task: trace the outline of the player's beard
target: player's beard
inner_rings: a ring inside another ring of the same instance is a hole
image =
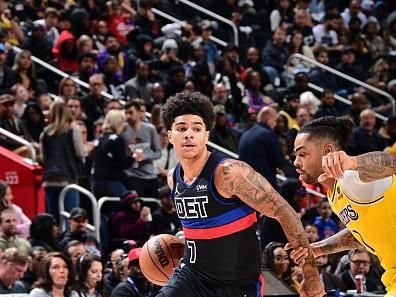
[[[304,181],[306,184],[314,184],[318,183],[318,177],[324,172],[317,170],[319,171],[315,171],[310,174],[309,174],[306,172],[304,172],[305,176]]]

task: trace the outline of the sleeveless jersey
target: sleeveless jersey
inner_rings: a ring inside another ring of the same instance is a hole
[[[396,293],[396,211],[395,205],[396,191],[396,179],[393,175],[391,186],[379,197],[375,197],[369,202],[363,202],[356,201],[347,196],[339,183],[335,182],[333,188],[328,194],[329,201],[332,209],[338,216],[343,223],[358,241],[370,252],[378,256],[382,266],[386,271],[382,277],[382,281],[389,291]]]
[[[217,191],[214,185],[214,174],[218,165],[228,157],[215,150],[210,155],[200,174],[192,184],[186,184],[183,179],[184,174],[180,162],[175,168],[173,175],[173,186],[172,195],[178,215],[181,220],[186,241],[185,245],[184,260],[186,264],[192,270],[205,282],[215,286],[229,284],[237,286],[242,286],[250,284],[258,279],[260,268],[260,256],[258,239],[256,233],[256,211],[237,198],[223,198]]]

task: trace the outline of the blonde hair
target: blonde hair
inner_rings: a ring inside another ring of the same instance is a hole
[[[69,110],[68,109],[65,103],[61,102],[56,102],[51,105],[49,116],[49,119],[50,123],[47,128],[46,131],[48,135],[52,136],[67,132],[71,127],[73,120]]]
[[[104,132],[116,132],[117,128],[126,121],[125,111],[121,110],[111,109],[106,115],[103,123],[102,128]]]

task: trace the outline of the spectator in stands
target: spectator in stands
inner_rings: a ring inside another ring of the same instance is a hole
[[[50,116],[50,120],[49,124],[45,129],[40,139],[40,143],[42,150],[42,157],[44,168],[43,186],[45,190],[46,198],[47,211],[52,214],[55,218],[59,218],[59,195],[63,188],[69,184],[77,182],[80,172],[81,161],[84,155],[84,149],[81,131],[75,123],[74,123],[66,104],[58,102],[51,105]],[[65,210],[69,211],[73,208],[79,205],[79,195],[77,191],[69,191],[66,196],[65,201]]]
[[[29,99],[29,95],[27,90],[22,84],[18,83],[11,88],[11,94],[14,98],[15,99],[14,108],[15,114],[19,120],[22,116],[26,107],[26,104]]]
[[[125,111],[128,124],[125,129],[123,136],[129,146],[134,154],[135,162],[131,169],[127,171],[128,179],[128,189],[134,189],[141,195],[144,197],[157,197],[158,193],[157,175],[154,172],[153,161],[159,159],[161,156],[161,149],[156,129],[152,124],[141,121],[141,112],[142,104],[135,100],[131,100],[125,106]]]
[[[16,247],[20,251],[24,253],[28,254],[31,248],[29,242],[22,238],[17,235],[17,216],[15,212],[12,208],[7,208],[1,212],[0,217],[0,225],[1,229],[0,238],[0,250],[4,251],[9,248]]]
[[[163,125],[161,115],[162,104],[156,104],[152,107],[151,112],[151,120],[150,122],[154,125],[157,130],[158,131]]]
[[[222,146],[222,147],[235,153],[238,151],[239,136],[236,131],[229,127],[227,119],[227,115],[226,111],[225,106],[221,104],[214,105],[214,111],[216,115],[215,126],[213,127],[209,136],[209,140],[218,145]]]
[[[278,188],[276,177],[276,172],[277,168],[281,168],[286,163],[279,144],[277,136],[273,130],[276,125],[277,115],[276,110],[270,107],[263,107],[260,111],[257,117],[257,123],[243,134],[240,140],[238,149],[240,160],[244,161],[251,166],[268,180],[274,188]],[[260,158],[256,158],[256,154],[259,150],[262,154]]]
[[[373,151],[381,151],[385,149],[387,145],[386,140],[379,134],[375,128],[376,122],[376,117],[374,112],[370,109],[364,109],[360,114],[360,125],[353,130],[353,136],[350,151],[352,155],[358,155]]]
[[[243,100],[245,102],[247,102],[248,108],[248,113],[257,113],[265,106],[270,106],[276,108],[278,104],[268,96],[262,93],[262,87],[261,83],[262,81],[259,73],[255,71],[250,71],[246,73],[245,84],[245,96]]]
[[[64,30],[60,35],[55,45],[52,50],[52,53],[60,70],[65,72],[71,74],[77,71],[77,58],[76,37],[68,30]]]
[[[181,230],[181,225],[180,220],[177,215],[174,203],[170,196],[170,190],[168,186],[164,186],[159,189],[159,196],[161,203],[161,208],[157,209],[153,214],[153,220],[151,224],[151,232],[154,234],[170,234],[174,235],[177,232]]]
[[[194,90],[192,90],[192,92],[197,91],[209,97],[212,95],[213,87],[213,85],[211,79],[211,75],[209,71],[209,68],[207,63],[203,61],[199,61],[193,66],[192,71],[192,82],[194,86]]]
[[[121,197],[121,205],[123,209],[115,214],[112,221],[112,229],[114,238],[119,239],[132,239],[142,244],[148,239],[150,230],[150,226],[149,224],[152,219],[150,208],[146,207],[147,206],[142,207],[142,200],[138,194],[134,191],[130,191],[125,193]]]
[[[17,220],[16,230],[16,234],[23,239],[27,239],[29,236],[29,229],[31,224],[31,220],[26,216],[21,208],[12,202],[14,198],[11,187],[4,181],[0,179],[0,214],[4,210],[8,208],[14,210]]]
[[[94,28],[93,33],[94,33],[92,36],[94,41],[95,47],[96,48],[101,52],[101,51],[105,50],[105,41],[104,43],[105,38],[109,32],[108,23],[104,20],[99,20]]]
[[[122,50],[120,42],[114,34],[108,34],[105,38],[105,45],[106,49],[98,54],[97,60],[99,69],[99,71],[103,72],[106,59],[110,56],[115,57],[118,67],[119,72],[117,73],[122,80],[125,80],[129,78],[129,75],[127,66],[126,55],[124,51]]]
[[[94,163],[93,172],[93,192],[96,197],[101,197],[105,196],[114,197],[120,197],[126,190],[124,184],[126,180],[126,177],[123,171],[125,169],[131,168],[134,160],[130,151],[127,147],[124,138],[120,135],[123,133],[125,125],[125,115],[123,111],[117,110],[110,110],[106,116],[103,125],[103,135],[99,140],[97,145],[94,149],[93,161]]]
[[[151,90],[151,97],[149,101],[152,106],[156,104],[162,104],[164,103],[166,98],[165,96],[165,92],[164,87],[161,83],[157,82],[155,83],[153,83]]]
[[[371,62],[376,60],[385,53],[385,45],[383,37],[379,34],[380,24],[379,26],[378,20],[373,18],[369,18],[365,26],[363,27],[362,36],[361,36],[364,41],[368,51],[370,55]]]
[[[82,255],[88,252],[87,251],[83,243],[77,240],[73,240],[69,242],[68,242],[64,250],[65,254],[71,259],[73,266],[74,270],[75,270],[77,266],[77,262],[81,255]]]
[[[357,92],[350,96],[351,104],[351,105],[348,112],[347,111],[346,117],[348,118],[355,123],[355,125],[359,126],[360,122],[360,113],[364,110],[368,108],[369,108],[369,101],[368,101],[366,93],[362,92]]]
[[[63,254],[59,252],[53,252],[44,257],[41,263],[41,269],[39,270],[38,281],[34,283],[33,290],[29,293],[29,297],[46,297],[55,296],[76,297],[79,295],[72,289],[75,281],[74,270],[71,260]]]
[[[0,259],[1,263],[0,268],[0,294],[13,294],[26,295],[27,292],[23,284],[19,281],[27,270],[29,263],[29,256],[25,253],[21,251],[16,248],[9,248],[1,255]]]
[[[104,278],[104,282],[105,286],[104,288],[104,292],[106,296],[110,296],[115,287],[122,281],[123,275],[122,263],[125,259],[126,255],[123,249],[117,249],[113,251],[112,251],[110,255],[110,267],[105,271]]]
[[[88,121],[94,122],[102,116],[104,115],[105,100],[101,93],[105,90],[104,78],[102,74],[93,74],[89,79],[89,86],[90,92],[87,96],[82,99],[84,112],[85,110],[87,117]]]
[[[365,14],[361,11],[360,1],[358,0],[352,0],[349,5],[349,7],[344,10],[341,14],[342,17],[346,26],[348,26],[350,22],[353,17],[357,17],[361,22],[361,27],[363,28],[367,22],[367,18]]]
[[[38,278],[38,274],[41,267],[40,263],[43,259],[48,253],[45,248],[38,246],[32,248],[30,253],[29,254],[30,258],[31,257],[29,266],[22,279],[21,279],[25,288],[29,293],[34,282],[36,282]]]
[[[270,78],[272,84],[279,87],[280,83],[281,77],[285,69],[286,62],[288,57],[288,51],[285,43],[286,37],[286,30],[282,27],[278,27],[273,34],[272,40],[269,40],[266,45],[262,52],[262,59],[265,71]]]
[[[214,42],[210,40],[211,35],[212,37],[213,30],[211,22],[208,20],[203,20],[200,24],[200,26],[202,30],[201,36],[202,40],[202,44],[204,48],[207,63],[208,63],[209,70],[211,74],[214,74],[215,69],[215,65],[219,58],[218,50],[217,46]]]
[[[79,54],[77,60],[78,65],[78,69],[76,73],[73,75],[82,81],[88,83],[89,81],[90,76],[94,73],[95,69],[96,61],[96,55],[91,53],[86,53],[82,54]],[[85,93],[87,89],[83,88],[82,92]]]
[[[44,61],[48,61],[52,60],[52,50],[53,46],[47,39],[45,28],[39,24],[33,24],[31,29],[30,36],[28,35],[22,43],[20,48],[30,51],[32,55]]]
[[[0,42],[0,94],[9,94],[11,88],[14,84],[18,82],[18,74],[13,70],[6,65],[6,49],[4,44]]]
[[[306,45],[310,47],[314,46],[315,40],[314,34],[312,29],[313,25],[312,19],[310,14],[307,10],[301,9],[296,9],[294,16],[294,21],[293,25],[289,26],[287,29],[287,36],[291,36],[291,33],[295,31],[300,31],[303,35],[303,41],[304,45]]]
[[[319,240],[322,240],[326,238],[330,237],[338,232],[339,229],[337,224],[331,219],[332,211],[330,205],[327,199],[324,199],[319,202],[318,208],[318,212],[319,216],[316,217],[312,223],[317,226],[319,236]]]
[[[318,229],[316,225],[312,224],[306,224],[304,228],[307,235],[308,240],[310,243],[317,242],[319,239]]]
[[[77,49],[77,51],[79,55],[88,54],[90,53],[96,55],[97,52],[96,51],[94,48],[93,40],[90,36],[83,34],[85,35],[82,35],[78,38],[76,43]]]
[[[58,91],[58,96],[59,96],[64,100],[66,101],[67,98],[72,97],[76,97],[77,95],[78,89],[76,83],[69,77],[64,77],[66,78],[62,78],[59,84]]]
[[[44,248],[49,252],[60,251],[57,239],[59,235],[59,227],[56,222],[53,216],[49,214],[44,213],[36,215],[33,219],[30,228],[30,236],[29,241],[32,247],[40,246]]]
[[[324,22],[317,25],[313,27],[313,31],[315,39],[315,43],[317,46],[321,46],[325,47],[328,51],[336,51],[340,50],[337,33],[333,28],[334,27],[333,23],[337,20],[338,16],[334,14],[327,13],[324,18]]]
[[[128,257],[123,261],[127,262],[128,272],[124,280],[116,286],[114,290],[111,294],[111,297],[128,297],[126,296],[134,297],[138,297],[143,295],[147,296],[150,295],[149,288],[149,284],[147,280],[144,276],[140,268],[139,261],[139,257],[143,248],[132,248],[128,253]]]
[[[138,61],[136,64],[136,76],[131,79],[125,82],[125,99],[129,100],[137,98],[143,98],[151,111],[152,103],[150,100],[151,98],[151,93],[152,83],[148,80],[150,71],[149,64],[143,61]]]
[[[342,51],[341,63],[337,65],[335,69],[343,73],[359,80],[364,81],[367,75],[356,61],[355,53],[353,48],[347,45]],[[337,77],[337,83],[338,89],[349,89],[349,93],[351,93],[350,89],[351,90],[354,86],[354,84],[340,77]]]
[[[293,8],[292,4],[290,0],[280,0],[277,4],[277,5],[276,9],[272,10],[269,19],[270,19],[270,23],[271,31],[273,32],[280,26],[288,26],[292,24],[293,22]]]
[[[262,86],[265,88],[269,88],[270,80],[267,74],[263,69],[259,51],[258,48],[254,47],[250,47],[247,51],[247,55],[245,64],[242,65],[245,69],[245,73],[249,71],[249,70],[253,70],[259,72],[262,82]]]
[[[118,98],[125,98],[125,90],[124,85],[122,79],[120,75],[120,70],[116,57],[112,56],[109,56],[105,58],[103,68],[103,73],[104,81],[106,86],[107,92],[111,94],[113,97]]]
[[[12,69],[18,74],[20,83],[29,91],[29,97],[34,99],[34,96],[38,96],[42,94],[47,92],[47,86],[45,81],[41,79],[37,79],[35,67],[31,59],[31,52],[27,50],[23,50],[15,56],[14,64]]]
[[[100,256],[99,244],[94,236],[89,232],[87,228],[88,224],[88,215],[87,211],[80,207],[76,207],[71,210],[69,220],[68,219],[69,226],[68,230],[64,232],[61,236],[59,240],[59,245],[62,250],[64,250],[68,243],[73,240],[77,240],[84,244],[85,250],[89,253],[95,255]]]
[[[312,49],[308,46],[303,43],[303,36],[301,32],[300,31],[296,31],[291,33],[290,40],[288,43],[288,48],[289,56],[295,54],[300,54],[306,56],[307,58],[314,59],[314,55]],[[291,65],[289,69],[287,70],[292,73],[290,74],[295,74],[298,72],[304,71],[308,71],[311,65],[310,64],[305,62],[299,59],[297,60],[292,60],[290,64]]]
[[[104,288],[103,275],[103,267],[101,259],[97,256],[89,254],[84,254],[78,259],[77,264],[77,271],[78,283],[76,287],[79,296],[83,296],[92,297],[94,296],[99,297],[104,297],[103,288]]]
[[[334,97],[334,93],[333,91],[329,89],[324,89],[320,97],[321,103],[314,117],[318,118],[326,116],[331,116],[338,117],[342,115],[343,113],[340,106],[340,102],[335,99]]]
[[[349,252],[349,269],[345,270],[344,272],[340,274],[340,278],[346,286],[346,290],[352,290],[356,288],[355,281],[355,275],[363,275],[363,281],[364,291],[373,292],[378,291],[378,285],[376,280],[372,278],[367,275],[370,269],[371,261],[370,257],[368,253],[364,247],[359,249],[354,249]]]
[[[161,148],[161,157],[158,159],[153,161],[154,168],[156,175],[157,173],[159,187],[167,185],[167,177],[170,170],[175,167],[178,162],[178,159],[173,148],[173,145],[169,143],[168,135],[166,130],[163,126],[159,126],[161,127],[157,128],[159,141]]]
[[[392,146],[396,141],[396,116],[393,116],[389,118],[388,119],[382,126],[379,131],[379,133],[382,137],[386,139],[388,143],[388,146]]]
[[[138,14],[136,18],[136,23],[135,23],[138,28],[140,34],[144,34],[149,35],[154,39],[157,38],[160,33],[160,27],[157,20],[155,19],[155,15],[153,11],[152,10],[153,4],[151,1],[145,0],[141,0],[143,1],[139,1],[139,5]]]
[[[56,28],[59,18],[60,14],[59,13],[55,8],[51,7],[47,7],[44,14],[44,18],[34,21],[34,24],[41,25],[45,30],[46,34],[46,38],[50,45],[53,47],[59,37],[59,33],[57,27]]]
[[[308,75],[309,77],[309,81],[314,84],[325,89],[329,89],[334,92],[338,90],[337,83],[335,75],[319,67],[312,67]],[[328,66],[329,62],[328,52],[325,47],[317,47],[314,52],[315,57],[318,62]]]
[[[233,109],[232,102],[232,97],[228,90],[227,89],[224,83],[220,82],[221,83],[216,84],[213,89],[213,93],[211,99],[213,104],[215,105],[219,105],[219,104],[224,106],[227,114],[230,117],[232,117],[232,107]]]
[[[5,94],[0,96],[0,127],[8,131],[29,141],[31,138],[23,122],[16,117],[14,112],[14,108],[15,98],[11,95]],[[9,138],[1,137],[0,140],[0,145],[10,150],[15,150],[16,153],[23,153],[27,148],[19,143],[15,142]]]
[[[296,118],[297,111],[300,106],[300,102],[299,95],[296,93],[290,93],[285,96],[286,105],[283,108],[279,113],[280,115],[284,116],[287,120],[288,125],[288,129],[296,128],[298,131],[299,127],[297,123]]]
[[[42,94],[38,97],[37,101],[40,108],[43,112],[43,113],[48,115],[48,113],[53,102],[53,100],[49,94],[45,93],[46,94]]]
[[[278,242],[270,242],[265,248],[262,253],[262,263],[263,269],[272,271],[276,277],[295,289],[298,287],[298,283],[293,280],[292,275],[290,261],[288,254],[284,249],[285,244]]]
[[[86,125],[86,129],[89,129],[92,135],[92,123],[88,121],[84,112],[82,108],[82,103],[80,99],[76,96],[69,96],[65,101],[68,109],[70,113],[73,120],[74,121],[81,121]]]
[[[329,255],[325,254],[324,255],[317,257],[315,260],[316,265],[319,271],[321,281],[322,281],[325,291],[326,292],[328,292],[334,290],[346,291],[346,287],[342,280],[334,274],[326,271],[327,268],[329,264],[328,263],[328,256]]]

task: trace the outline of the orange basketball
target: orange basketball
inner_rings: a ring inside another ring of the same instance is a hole
[[[168,281],[170,277],[173,273],[173,269],[179,266],[179,261],[182,257],[184,253],[184,245],[182,241],[173,235],[165,234],[161,234],[151,238],[143,245],[139,260],[140,268],[145,277],[151,282],[157,285],[164,286]]]

